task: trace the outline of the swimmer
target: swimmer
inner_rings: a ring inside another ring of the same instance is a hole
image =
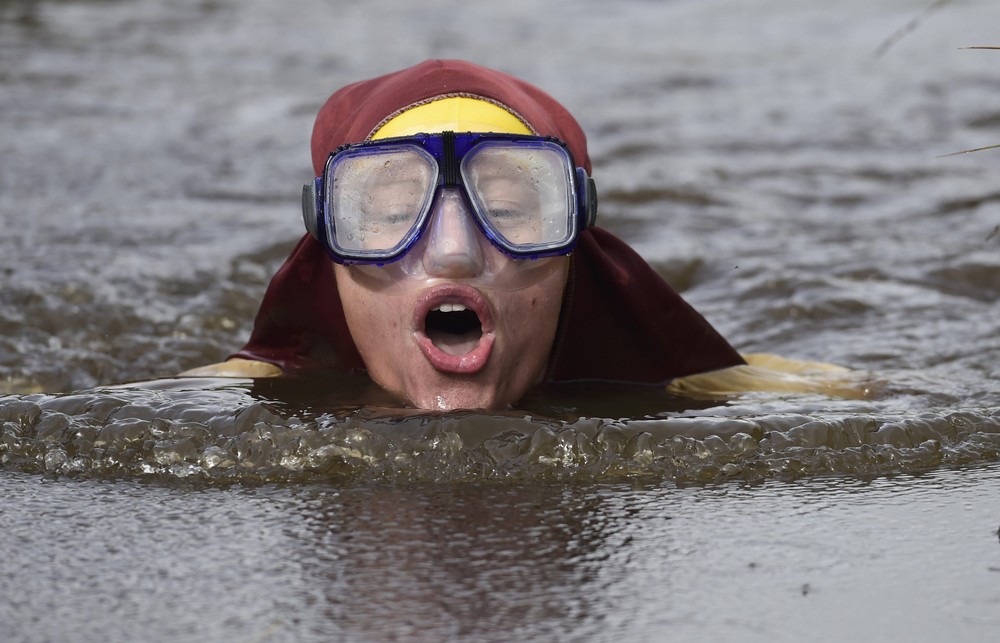
[[[401,71],[350,85],[334,93],[320,110],[312,134],[312,159],[316,177],[303,188],[303,216],[307,232],[267,287],[249,342],[227,361],[187,371],[182,376],[261,377],[304,375],[324,369],[365,370],[374,382],[420,409],[506,409],[538,383],[591,379],[664,385],[688,395],[717,395],[739,390],[808,390],[810,363],[749,356],[765,365],[753,366],[624,242],[597,225],[597,193],[583,132],[571,114],[543,90],[506,74],[463,61],[431,60]],[[817,372],[828,373],[832,367],[816,365]]]

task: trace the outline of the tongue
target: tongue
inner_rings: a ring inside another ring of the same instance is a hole
[[[435,346],[442,351],[451,355],[463,355],[468,353],[476,347],[481,337],[481,331],[477,330],[464,333],[451,333],[438,330],[427,329],[427,335]]]

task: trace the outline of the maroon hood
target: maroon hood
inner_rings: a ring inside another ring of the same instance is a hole
[[[745,363],[736,351],[639,256],[622,241],[599,227],[582,232],[575,250],[559,328],[546,376],[549,381],[588,379],[659,383],[678,377]],[[468,95],[498,102],[524,120],[537,134],[557,137],[567,143],[577,163],[591,171],[585,135],[572,115],[544,91],[506,74],[463,61],[431,60],[401,71],[349,85],[332,94],[318,114],[312,137],[312,156],[315,173],[320,175],[328,155],[340,145],[364,141],[390,117],[413,104],[444,95]],[[348,330],[330,260],[318,242],[306,234],[269,283],[248,344],[234,356],[277,364],[288,374],[322,368],[365,368]]]

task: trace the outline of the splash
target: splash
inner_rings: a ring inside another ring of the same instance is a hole
[[[872,477],[971,465],[1000,459],[1000,409],[874,414],[862,403],[808,398],[756,399],[730,404],[629,417],[579,415],[550,408],[546,413],[419,412],[393,407],[308,406],[284,399],[262,397],[251,385],[227,384],[195,389],[191,380],[140,386],[108,388],[66,395],[31,395],[0,398],[0,463],[6,470],[86,477],[185,479],[215,483],[512,480],[614,480],[642,478],[695,484],[735,480],[749,483],[827,474]]]

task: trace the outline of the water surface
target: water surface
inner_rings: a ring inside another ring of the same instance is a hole
[[[765,640],[982,640],[994,635],[1000,610],[997,482],[1000,447],[1000,152],[948,153],[1000,143],[1000,52],[961,47],[1000,44],[1000,6],[991,0],[949,2],[881,53],[879,46],[931,3],[907,0],[804,2],[781,0],[544,3],[346,2],[11,0],[0,4],[0,279],[0,532],[0,621],[9,640]],[[266,282],[299,237],[298,190],[310,176],[308,145],[312,116],[334,88],[431,57],[462,57],[506,70],[541,85],[569,107],[586,129],[601,197],[601,222],[636,246],[739,349],[841,363],[884,383],[868,400],[762,394],[697,401],[648,390],[586,386],[546,388],[507,413],[412,414],[357,378],[277,382],[170,379],[181,370],[222,359],[245,341]]]

